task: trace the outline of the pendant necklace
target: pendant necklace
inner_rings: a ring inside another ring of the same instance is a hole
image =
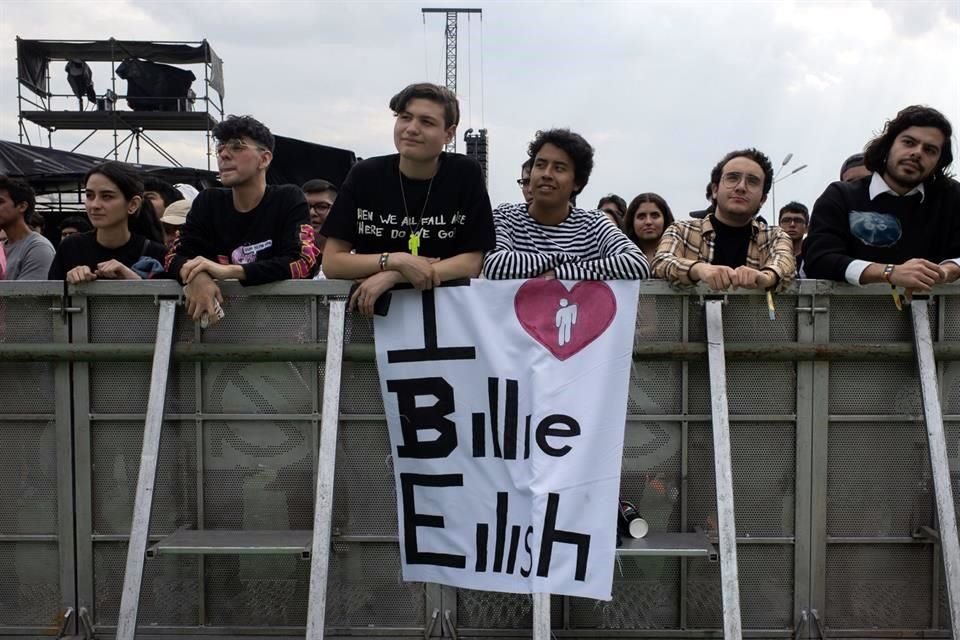
[[[419,250],[424,221],[424,217],[431,192],[434,179],[439,171],[439,160],[437,170],[429,181],[426,196],[419,217],[419,223],[415,229],[412,225],[405,224],[410,233],[408,241],[408,248],[411,254],[415,256],[419,256]],[[404,211],[405,221],[410,219],[403,183],[403,174],[398,170],[401,195]]]

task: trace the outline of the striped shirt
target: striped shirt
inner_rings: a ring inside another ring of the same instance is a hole
[[[663,278],[673,284],[684,285],[696,284],[690,279],[690,269],[698,262],[713,263],[716,233],[711,222],[714,216],[709,215],[703,219],[685,220],[676,222],[667,228],[660,242],[652,265],[656,277]],[[751,233],[745,265],[759,270],[766,269],[775,272],[779,277],[778,290],[785,288],[795,277],[796,265],[792,241],[782,229],[776,226],[772,227],[753,219]]]
[[[486,254],[483,267],[484,276],[489,279],[522,279],[536,277],[553,269],[558,279],[573,280],[644,279],[649,277],[649,268],[644,254],[601,211],[572,208],[566,219],[558,225],[542,225],[529,214],[527,204],[502,204],[493,211],[496,230],[496,245],[494,250]]]

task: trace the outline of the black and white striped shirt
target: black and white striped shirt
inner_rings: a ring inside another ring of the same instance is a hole
[[[642,251],[632,242],[600,211],[572,208],[567,218],[559,225],[542,225],[530,215],[526,204],[502,204],[493,211],[496,231],[496,245],[494,250],[486,254],[483,267],[484,276],[489,279],[522,279],[536,277],[553,269],[558,279],[573,280],[645,279],[650,277],[648,263]]]

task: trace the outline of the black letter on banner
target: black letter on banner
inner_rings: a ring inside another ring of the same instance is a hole
[[[541,547],[537,573],[538,577],[548,577],[554,543],[572,544],[577,546],[577,559],[575,571],[575,580],[584,582],[590,543],[591,535],[560,530],[556,530],[556,519],[559,499],[559,495],[555,493],[549,493],[544,525],[544,530],[541,540]]]
[[[524,537],[524,546],[530,565],[525,569],[521,566],[520,571],[521,576],[525,578],[531,574],[533,562],[532,557],[532,552],[530,544],[530,537],[533,532],[533,527],[529,525]]]
[[[402,508],[406,558],[408,564],[426,564],[445,567],[466,568],[466,557],[461,555],[431,552],[419,552],[417,541],[417,527],[445,528],[443,516],[420,514],[416,513],[414,492],[417,486],[430,487],[454,487],[463,486],[463,474],[427,475],[423,474],[401,473],[400,478],[402,501]]]
[[[449,456],[457,446],[456,424],[445,417],[455,410],[453,387],[440,377],[401,380],[387,380],[387,390],[397,394],[399,414],[403,443],[397,447],[397,456],[403,458],[441,458]],[[437,429],[441,434],[434,440],[425,442],[418,439],[418,432],[424,429]],[[434,405],[418,407],[415,399],[423,396],[433,396],[438,400]]]
[[[551,446],[547,441],[547,437],[574,437],[580,435],[580,428],[578,422],[569,416],[554,414],[543,419],[538,425],[536,431],[536,441],[541,450],[548,455],[556,457],[562,457],[570,451],[571,447],[567,445],[557,448]],[[567,426],[567,429],[558,428],[560,429],[550,428],[555,424],[562,424]]]
[[[421,292],[423,311],[422,317],[423,323],[425,348],[419,349],[406,349],[387,351],[388,364],[448,360],[471,360],[476,359],[476,350],[473,346],[453,347],[438,347],[436,316],[435,293],[432,289]]]

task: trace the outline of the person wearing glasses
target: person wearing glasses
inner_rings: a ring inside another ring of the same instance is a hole
[[[783,229],[792,241],[798,277],[804,278],[803,271],[803,241],[806,234],[809,221],[809,212],[807,207],[801,203],[792,201],[782,207],[779,212],[778,226]]]
[[[711,171],[711,194],[716,210],[702,219],[678,221],[668,227],[658,247],[653,266],[656,277],[663,278],[674,284],[687,285],[703,282],[713,290],[724,290],[734,287],[761,289],[783,289],[795,278],[796,267],[792,240],[780,227],[771,227],[755,219],[772,185],[773,170],[769,158],[758,150],[751,148],[728,153]]]
[[[521,177],[517,181],[518,186],[520,186],[524,200],[529,207],[533,199],[533,196],[531,184],[531,173],[533,165],[533,158],[529,158],[521,165]]]
[[[596,208],[604,213],[616,226],[621,227],[627,210],[627,203],[623,198],[615,194],[610,194],[600,199]]]
[[[315,245],[307,205],[300,188],[294,185],[266,185],[266,172],[273,158],[274,137],[264,124],[249,116],[230,115],[213,129],[221,181],[225,188],[206,189],[197,196],[186,219],[165,258],[164,269],[183,284],[188,313],[195,321],[206,317],[211,324],[224,315],[220,305],[223,299],[217,281],[235,279],[246,285],[257,285],[285,279],[309,279],[317,272],[319,251]]]
[[[303,184],[302,189],[309,209],[310,221],[315,233],[315,242],[320,252],[319,260],[322,265],[322,254],[326,239],[321,233],[321,229],[329,214],[336,199],[338,192],[337,187],[329,181],[322,179],[312,179]],[[318,271],[317,278],[322,277]]]

